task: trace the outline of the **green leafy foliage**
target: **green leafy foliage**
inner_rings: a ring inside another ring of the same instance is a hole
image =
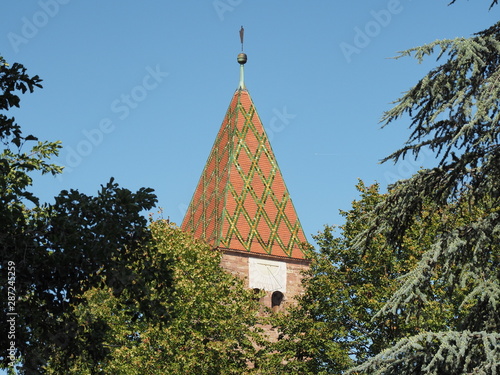
[[[353,202],[351,210],[341,212],[346,220],[340,235],[335,235],[334,228],[328,226],[315,237],[320,251],[314,255],[312,263],[304,278],[305,293],[298,299],[297,307],[291,309],[289,315],[276,317],[274,322],[282,331],[282,339],[271,346],[270,362],[277,373],[315,374],[332,373],[342,373],[353,365],[362,363],[402,338],[427,329],[443,328],[453,319],[455,311],[452,301],[446,297],[445,286],[433,279],[433,290],[425,307],[421,306],[419,315],[405,320],[401,310],[391,312],[385,315],[376,315],[401,285],[400,278],[414,268],[419,258],[425,251],[434,238],[434,229],[441,216],[436,214],[426,224],[429,230],[424,236],[421,232],[423,218],[431,214],[429,209],[419,213],[419,219],[405,235],[399,248],[391,247],[383,234],[377,234],[370,242],[370,246],[362,248],[352,246],[358,236],[369,227],[365,219],[387,196],[379,193],[378,185],[366,186],[360,181],[357,187],[361,195],[360,200]]]
[[[151,223],[151,241],[140,249],[136,260],[127,264],[130,269],[145,271],[155,269],[158,273],[147,283],[141,283],[150,299],[161,301],[156,307],[142,305],[136,295],[127,291],[118,295],[109,287],[96,287],[84,292],[85,302],[74,307],[80,329],[76,340],[87,341],[89,337],[101,333],[103,345],[107,350],[106,356],[97,362],[90,351],[72,357],[68,362],[61,353],[50,360],[49,373],[88,374],[98,373],[109,374],[240,374],[251,372],[247,365],[255,360],[257,344],[262,342],[256,325],[257,319],[258,303],[253,300],[253,291],[245,290],[241,280],[224,271],[220,266],[221,254],[183,232],[173,224],[161,219]],[[84,347],[93,349],[88,341]]]
[[[35,171],[43,174],[47,173],[56,174],[61,172],[61,168],[46,161],[51,157],[57,156],[60,146],[60,142],[38,142],[30,149],[25,151],[25,143],[37,141],[33,135],[23,136],[20,126],[15,121],[15,117],[9,117],[4,113],[0,113],[0,140],[4,147],[0,155],[0,226],[2,230],[0,234],[0,246],[5,249],[14,246],[14,242],[23,240],[23,231],[27,222],[25,203],[38,204],[38,199],[28,190],[32,183],[29,173]],[[16,63],[11,66],[0,56],[0,111],[5,112],[14,107],[19,107],[20,103],[19,93],[33,92],[34,88],[41,88],[41,79],[37,76],[31,77],[26,73],[26,69],[20,64]]]
[[[135,193],[119,187],[112,181],[104,186],[96,197],[87,196],[76,191],[64,191],[57,197],[55,205],[43,207],[43,215],[32,214],[30,221],[30,232],[23,235],[31,240],[31,244],[23,248],[15,248],[5,258],[16,263],[16,291],[19,299],[16,304],[17,320],[16,340],[18,349],[22,355],[23,369],[27,373],[40,373],[45,362],[54,352],[70,356],[85,350],[75,338],[80,333],[73,314],[74,306],[81,302],[83,293],[90,288],[106,284],[118,295],[125,290],[135,295],[136,299],[147,306],[159,304],[148,297],[141,286],[157,276],[154,269],[134,269],[129,266],[141,256],[137,251],[139,245],[148,239],[150,233],[146,231],[147,220],[140,214],[142,210],[152,208],[156,200],[149,189],[142,189]],[[96,360],[106,352],[100,345],[98,338],[91,339]]]
[[[20,103],[19,93],[33,92],[35,88],[41,88],[41,80],[38,76],[30,77],[22,65],[16,63],[11,66],[0,56],[0,116],[0,139],[3,145],[3,149],[0,154],[0,273],[1,280],[0,285],[3,317],[7,317],[8,312],[17,312],[18,301],[8,300],[7,295],[12,298],[32,289],[32,282],[23,279],[22,268],[18,268],[16,261],[36,245],[36,233],[35,229],[37,220],[47,214],[42,209],[36,208],[28,209],[25,204],[38,205],[38,198],[29,190],[32,184],[32,179],[30,174],[35,172],[56,174],[60,172],[61,168],[46,161],[51,157],[57,155],[60,147],[59,142],[38,142],[30,149],[26,150],[29,144],[38,140],[32,135],[24,136],[14,117],[10,117],[4,113],[13,107],[19,107]],[[11,325],[2,324],[0,331],[0,344],[2,348],[9,348],[11,341],[7,332]],[[13,361],[7,357],[7,353],[4,349],[0,355],[2,367]],[[16,335],[20,330],[19,320],[16,320]],[[8,270],[15,270],[14,274],[8,274]],[[12,281],[6,284],[6,280]]]

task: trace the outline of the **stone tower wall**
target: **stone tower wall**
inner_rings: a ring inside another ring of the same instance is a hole
[[[223,249],[223,255],[221,265],[224,269],[243,279],[245,287],[250,288],[265,289],[265,295],[260,300],[262,305],[271,309],[273,308],[272,297],[273,292],[280,291],[284,294],[284,299],[277,310],[282,311],[286,311],[287,306],[294,303],[294,299],[302,293],[303,289],[301,281],[303,277],[302,272],[308,269],[309,265],[309,261],[304,259],[297,259],[280,257],[266,256],[227,249]],[[281,274],[271,275],[274,280],[278,279],[276,285],[269,283],[265,272],[256,275],[252,275],[253,270],[252,263],[275,266],[280,264],[284,269]]]

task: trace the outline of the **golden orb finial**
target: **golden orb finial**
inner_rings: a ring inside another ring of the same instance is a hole
[[[247,61],[247,55],[244,53],[240,53],[239,55],[238,53],[237,59],[238,63],[242,65],[244,65]]]

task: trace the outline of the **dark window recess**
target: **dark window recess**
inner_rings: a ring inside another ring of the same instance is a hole
[[[279,291],[274,291],[271,297],[271,301],[272,307],[273,312],[278,312],[280,309],[280,307],[284,299],[284,295],[283,293]]]

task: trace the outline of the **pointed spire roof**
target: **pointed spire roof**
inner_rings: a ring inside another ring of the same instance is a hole
[[[193,233],[195,237],[202,239],[219,248],[300,259],[305,259],[302,246],[306,239],[267,136],[249,93],[243,82],[243,66],[247,59],[245,53],[240,53],[237,58],[240,65],[240,83],[231,101],[182,224],[182,229]]]

